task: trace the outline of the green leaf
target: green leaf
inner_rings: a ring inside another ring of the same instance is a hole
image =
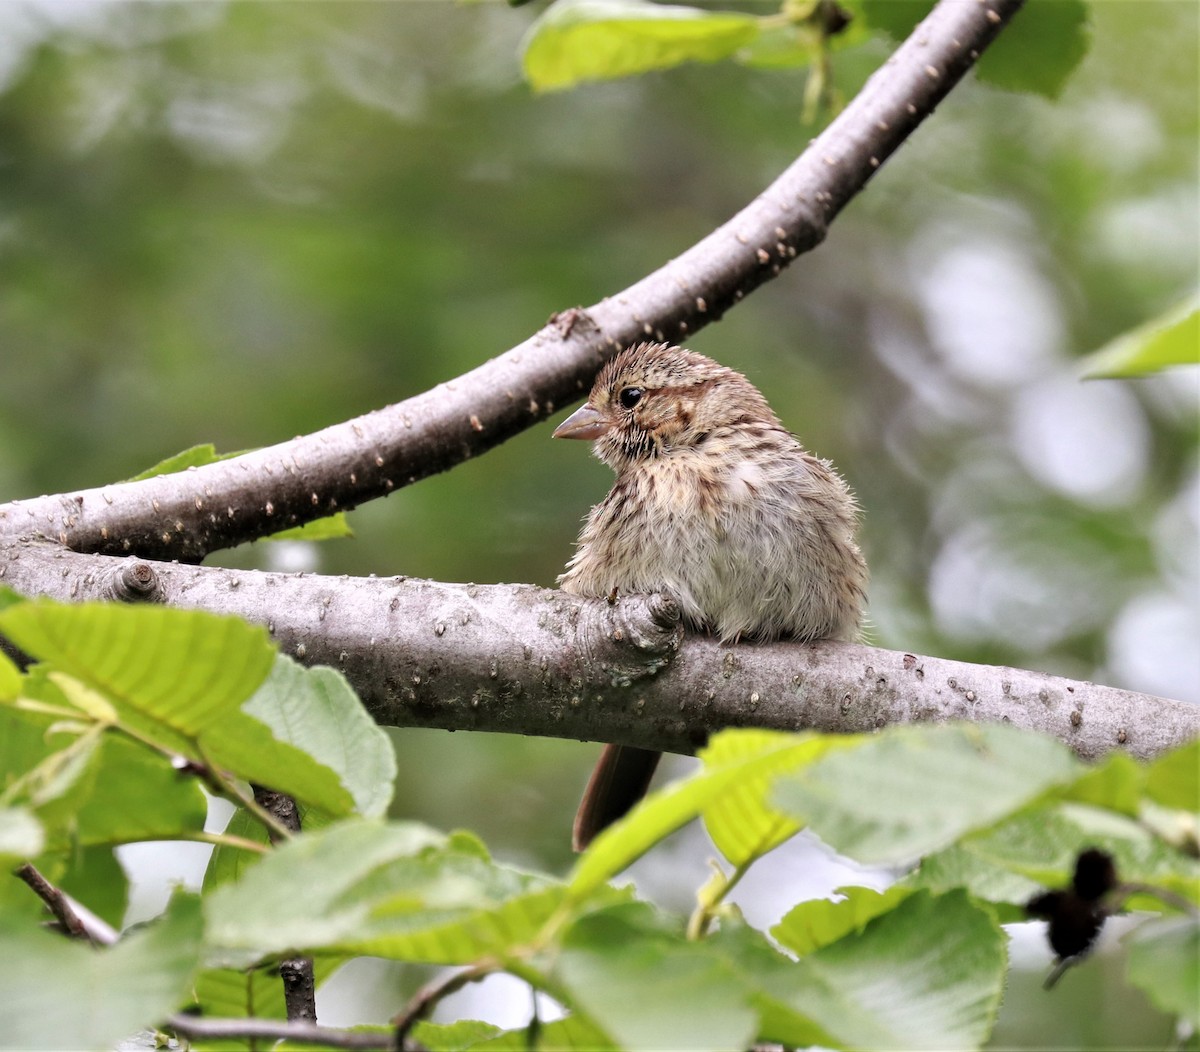
[[[211,442],[193,446],[163,460],[135,476],[129,481],[140,481],[163,475],[176,473],[243,455],[244,451],[220,454]],[[354,536],[345,512],[338,512],[333,515],[314,520],[299,526],[277,532],[264,539],[269,541],[290,540],[322,541]]]
[[[239,454],[218,454],[215,447],[211,442],[192,446],[162,460],[134,476],[128,481],[141,481],[164,475],[181,472],[191,467],[202,466],[220,461]]]
[[[105,845],[81,847],[68,853],[63,873],[55,879],[56,886],[66,892],[116,929],[121,928],[128,904],[129,881],[111,846]]]
[[[721,796],[763,776],[809,762],[824,751],[813,743],[824,741],[817,736],[754,731],[727,731],[715,737],[706,755],[712,758],[697,775],[672,784],[646,798],[628,815],[602,832],[581,855],[568,881],[572,897],[585,897],[606,880],[620,872],[668,834],[696,817]],[[755,746],[743,755],[740,748],[719,742],[725,735],[749,735]],[[745,844],[735,843],[731,834],[725,845],[735,853],[753,849],[753,844],[767,842],[760,837]],[[778,829],[771,815],[763,818],[763,828]],[[717,814],[717,827],[725,831],[727,817]]]
[[[778,806],[800,819],[807,818],[816,833],[834,849],[864,862],[902,862],[945,847],[969,831],[990,825],[1026,804],[1051,787],[1078,777],[1080,766],[1065,746],[1050,738],[1002,725],[948,725],[892,727],[850,749],[833,751],[796,774],[785,776],[777,783],[774,799]]]
[[[1142,989],[1158,1007],[1183,1019],[1194,1029],[1200,1026],[1200,920],[1195,915],[1152,920],[1141,925],[1125,939],[1129,949],[1128,972],[1130,982]]]
[[[32,812],[24,808],[0,807],[0,858],[9,861],[26,860],[36,858],[42,851],[44,843],[44,834],[40,823]]]
[[[1034,93],[1054,98],[1060,94],[1068,78],[1086,54],[1090,43],[1087,6],[1084,0],[1030,0],[977,61],[976,70],[980,80],[1008,90]],[[864,0],[863,13],[869,24],[886,32],[897,41],[905,39],[932,8],[933,0]]]
[[[904,885],[911,888],[924,888],[938,894],[961,888],[980,900],[1017,908],[1005,920],[1015,921],[1024,918],[1023,904],[1045,887],[1042,883],[1015,872],[1001,861],[977,851],[974,840],[966,840],[923,858],[918,869],[904,880]]]
[[[596,911],[576,921],[564,938],[554,972],[571,1001],[608,1032],[619,1048],[630,1050],[688,1049],[739,1050],[750,1045],[755,1035],[757,1019],[731,965],[702,942],[686,942],[678,932],[664,932],[650,905],[634,902]]]
[[[933,6],[934,0],[862,0],[862,11],[865,21],[873,28],[882,30],[898,42],[903,41],[920,21],[928,15]]]
[[[1006,969],[1005,935],[989,912],[960,891],[940,896],[918,891],[868,923],[861,932],[851,933],[793,963],[759,944],[758,934],[741,929],[720,932],[711,942],[729,956],[739,976],[755,990],[763,1021],[759,1038],[798,1047],[816,1043],[828,1047],[872,1049],[978,1049],[990,1033],[1000,1001]]]
[[[355,810],[366,817],[382,817],[391,800],[397,768],[391,740],[369,715],[341,673],[327,667],[305,668],[284,655],[279,655],[266,681],[243,707],[243,712],[269,727],[277,740],[294,745],[334,772],[354,800]]]
[[[0,612],[0,630],[28,653],[100,691],[118,703],[123,720],[131,717],[136,728],[157,724],[193,738],[230,716],[264,680],[275,657],[266,629],[232,618],[202,612],[151,606],[125,606],[95,603],[67,605],[37,599]]]
[[[1146,792],[1149,797],[1164,806],[1192,812],[1200,812],[1200,739],[1196,739],[1165,754],[1149,765],[1146,774]]]
[[[97,751],[94,777],[90,780],[87,795],[79,800],[70,832],[70,841],[85,845],[114,844],[171,838],[185,832],[197,832],[203,829],[207,813],[206,799],[195,779],[180,775],[167,758],[125,738],[107,733]]]
[[[1118,337],[1083,360],[1083,374],[1085,378],[1117,378],[1142,376],[1173,366],[1200,363],[1200,293],[1194,295],[1162,315]]]
[[[50,716],[0,705],[0,792],[4,792],[4,800],[10,803],[30,801],[54,775],[52,763],[35,775],[31,774],[60,749],[62,742],[74,740],[57,736],[53,745],[49,740],[48,729],[54,720]]]
[[[422,1020],[415,1025],[412,1036],[415,1042],[433,1052],[465,1052],[470,1049],[487,1046],[488,1039],[501,1035],[503,1031],[497,1025],[475,1020],[461,1020],[448,1024],[437,1024]],[[514,1032],[524,1035],[524,1031]],[[524,1044],[515,1047],[525,1048]]]
[[[4,652],[0,650],[0,702],[10,702],[20,694],[22,678],[21,673],[17,666]]]
[[[966,842],[977,856],[1049,887],[1069,884],[1078,854],[1088,847],[1100,848],[1113,856],[1120,879],[1162,886],[1197,902],[1200,895],[1200,863],[1167,845],[1141,823],[1111,811],[1073,803],[1061,803],[1029,810]]]
[[[565,897],[561,885],[481,858],[473,842],[463,845],[416,823],[386,823],[358,819],[339,822],[286,843],[246,871],[238,882],[222,884],[208,898],[209,937],[238,963],[271,954],[296,952],[366,954],[433,963],[466,963],[488,953],[501,954],[533,937]]]
[[[236,618],[164,607],[103,604],[62,605],[39,599],[0,612],[0,627],[23,649],[102,694],[113,704],[123,728],[159,748],[213,764],[243,779],[283,792],[335,816],[352,812],[355,801],[335,772],[298,747],[277,740],[265,724],[241,711],[242,705],[262,685],[277,656],[265,630]],[[373,804],[380,790],[368,794]]]
[[[6,1047],[56,1049],[109,1048],[135,1031],[156,1023],[185,1001],[200,949],[202,926],[199,898],[177,893],[163,918],[127,936],[112,948],[102,951],[23,924],[9,914],[0,918],[0,1035]]]
[[[217,844],[209,859],[202,886],[202,892],[207,897],[213,889],[229,881],[239,879],[243,873],[260,859],[254,852],[243,848],[221,844]],[[268,833],[263,824],[240,805],[234,812],[224,832],[229,835],[241,837],[268,846],[270,842]]]
[[[869,1048],[961,1049],[981,1047],[993,1027],[1003,989],[1007,961],[1005,936],[989,912],[973,903],[964,892],[954,892],[938,897],[918,892],[871,922],[863,932],[846,937],[798,961],[803,973],[797,985],[807,989],[803,1009],[850,1047]]]
[[[1096,765],[1087,770],[1077,781],[1062,793],[1062,798],[1112,810],[1134,817],[1139,813],[1146,776],[1146,769],[1126,753],[1112,752]]]
[[[332,515],[313,520],[272,534],[263,539],[271,542],[288,540],[311,541],[321,541],[354,537],[354,533],[345,512],[337,512]]]
[[[251,1017],[273,1019],[286,1019],[285,990],[280,978],[278,964],[274,962],[270,965],[245,971],[232,969],[206,969],[198,974],[193,985],[194,996],[193,1003],[205,1016],[232,1018]],[[314,981],[317,988],[345,962],[340,957],[318,958],[313,963]]]
[[[1007,90],[1038,94],[1054,100],[1060,95],[1071,75],[1086,55],[1091,43],[1088,6],[1083,0],[1030,0],[977,62],[976,69],[979,80]]]
[[[523,71],[528,82],[538,91],[568,88],[586,80],[610,79],[673,67],[688,61],[716,61],[730,57],[759,33],[758,19],[752,15],[732,12],[712,12],[690,7],[650,3],[645,0],[557,0],[532,25],[523,45]]]
[[[530,1052],[531,1048],[572,1052],[593,1052],[611,1045],[611,1038],[582,1015],[576,1014],[538,1027],[536,1044],[530,1044],[530,1031],[528,1027],[506,1031],[465,1047],[493,1052]],[[422,1040],[423,1030],[418,1028],[413,1032],[417,1040]]]
[[[743,867],[785,841],[801,828],[800,823],[767,804],[768,793],[778,775],[812,762],[833,748],[851,746],[855,739],[814,736],[803,738],[768,731],[741,730],[717,734],[699,755],[706,767],[714,771],[755,760],[768,753],[774,760],[758,765],[756,773],[748,773],[734,781],[703,810],[705,828],[722,854],[735,866]],[[780,752],[780,744],[788,746]]]
[[[794,906],[771,931],[771,935],[782,945],[800,956],[804,956],[849,934],[862,930],[868,922],[894,908],[912,893],[912,889],[901,885],[895,885],[883,892],[864,887],[850,886],[837,889],[838,900],[820,899],[801,902]]]

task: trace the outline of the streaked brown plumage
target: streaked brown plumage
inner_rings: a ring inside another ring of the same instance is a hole
[[[862,616],[868,570],[854,538],[859,511],[850,490],[829,464],[809,454],[783,426],[758,390],[744,376],[694,352],[662,344],[640,344],[621,353],[600,371],[587,402],[557,429],[554,436],[594,440],[596,455],[617,472],[611,492],[592,509],[559,586],[568,592],[589,596],[667,591],[676,598],[689,629],[711,632],[723,641],[789,639],[856,639]],[[576,816],[574,844],[580,850],[604,827],[621,816],[644,795],[660,754],[611,744],[603,752]]]

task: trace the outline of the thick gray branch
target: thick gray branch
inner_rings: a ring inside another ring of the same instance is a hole
[[[46,544],[0,545],[0,581],[26,594],[48,594],[63,600],[138,598],[238,615],[267,626],[284,651],[309,664],[328,664],[343,671],[378,721],[387,725],[515,733],[624,743],[690,754],[717,728],[738,726],[835,732],[869,731],[889,724],[954,719],[1007,722],[1052,734],[1087,759],[1120,747],[1144,759],[1200,735],[1200,706],[1018,669],[976,665],[850,644],[826,643],[722,646],[708,638],[682,635],[673,603],[663,597],[626,597],[612,604],[525,585],[459,585],[401,578],[334,578],[201,568],[75,554]]]
[[[80,551],[199,561],[208,553],[374,499],[483,452],[579,398],[604,359],[641,338],[680,340],[713,320],[824,239],[830,222],[947,94],[1020,7],[1022,0],[942,0],[840,115],[778,179],[742,211],[690,249],[629,288],[586,309],[565,312],[520,345],[451,382],[383,410],[230,460],[174,475],[0,505],[0,540],[41,535]]]

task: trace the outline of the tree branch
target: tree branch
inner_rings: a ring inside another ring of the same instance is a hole
[[[114,945],[119,936],[115,929],[74,901],[63,891],[49,882],[39,870],[30,863],[22,863],[13,873],[27,884],[52,912],[65,934],[75,939],[86,939],[96,946]]]
[[[200,561],[206,554],[374,499],[485,451],[580,397],[601,364],[621,348],[646,337],[679,341],[707,324],[822,241],[832,220],[948,93],[1021,6],[1022,0],[942,0],[838,117],[780,177],[742,211],[690,249],[629,288],[585,309],[564,312],[519,346],[456,379],[403,402],[299,438],[188,472],[0,505],[0,540],[41,535],[79,551]]]
[[[172,1016],[162,1025],[180,1036],[196,1042],[211,1042],[256,1039],[315,1045],[330,1049],[343,1049],[364,1052],[371,1050],[389,1050],[397,1048],[391,1032],[379,1032],[344,1030],[320,1026],[310,1022],[289,1022],[267,1019],[232,1019],[196,1017],[180,1013]],[[414,1049],[421,1047],[411,1044],[404,1047]]]
[[[1010,723],[1052,734],[1087,760],[1117,748],[1147,759],[1200,735],[1200,706],[1019,669],[984,666],[842,643],[722,646],[708,637],[682,635],[675,605],[666,596],[626,596],[613,604],[526,585],[460,585],[405,578],[335,578],[181,566],[76,554],[42,542],[0,546],[0,581],[25,594],[46,594],[65,601],[114,598],[112,582],[129,573],[154,580],[158,594],[171,605],[237,615],[267,626],[283,651],[306,663],[331,665],[344,673],[380,724],[485,731],[606,741],[680,753],[692,753],[715,730],[731,726],[860,733],[895,723],[956,719]]]

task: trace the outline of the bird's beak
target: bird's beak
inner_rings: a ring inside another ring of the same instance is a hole
[[[585,403],[558,426],[551,437],[585,440],[594,440],[605,434],[611,426],[604,416],[589,403]]]

